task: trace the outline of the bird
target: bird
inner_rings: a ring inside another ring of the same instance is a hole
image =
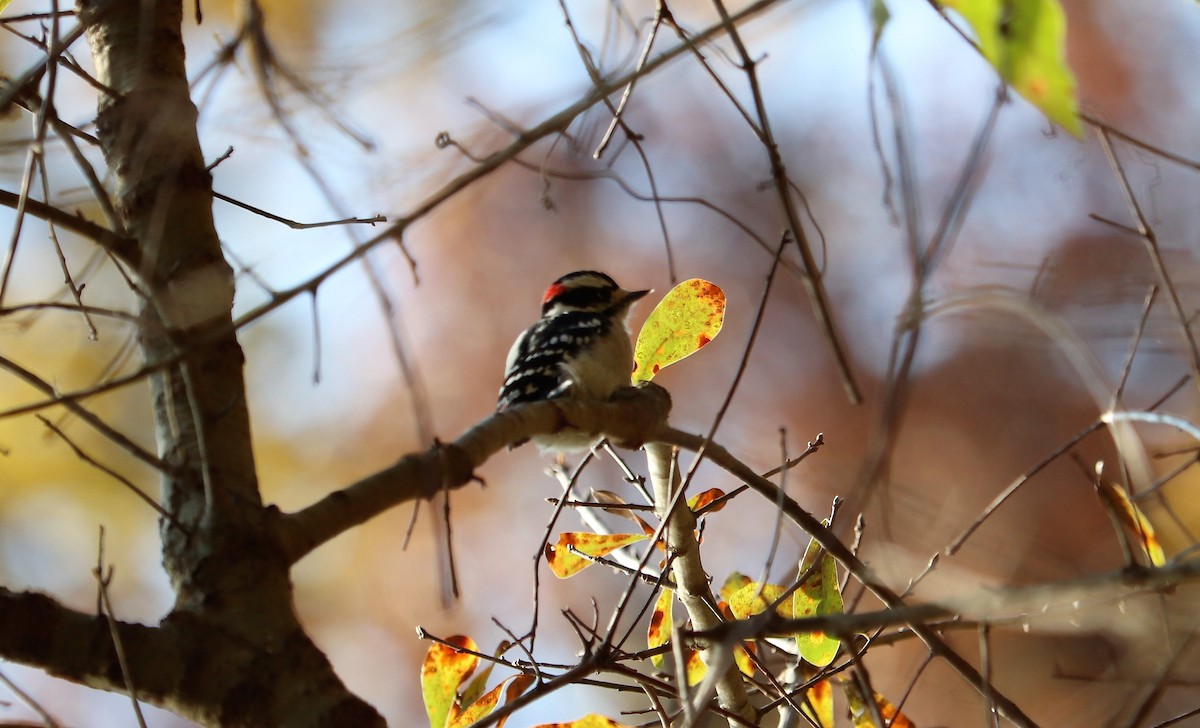
[[[503,384],[498,395],[497,411],[502,412],[515,404],[565,397],[580,399],[606,400],[622,387],[629,387],[634,358],[627,322],[633,304],[652,291],[622,289],[609,275],[596,271],[584,270],[566,274],[552,283],[543,294],[540,318],[518,336],[507,355]],[[536,436],[532,440],[543,451],[569,452],[590,449],[599,439],[598,435],[572,430]]]

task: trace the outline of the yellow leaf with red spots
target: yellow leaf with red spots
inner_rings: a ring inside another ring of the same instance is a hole
[[[431,645],[426,654],[421,671],[422,694],[431,728],[442,728],[447,725],[451,715],[458,712],[458,688],[471,676],[478,664],[478,656],[459,651],[455,647],[477,651],[476,643],[469,637],[457,635],[445,640],[454,647],[439,643]]]
[[[674,594],[672,590],[665,588],[661,590],[650,618],[647,636],[647,642],[648,648],[653,649],[669,643],[672,629],[672,610],[674,599]],[[651,655],[651,661],[654,666],[661,668],[664,660],[664,654]]]
[[[724,291],[715,284],[702,279],[690,279],[679,284],[669,291],[650,314],[639,333],[635,347],[633,381],[649,381],[663,368],[689,356],[705,346],[720,333],[723,322],[726,301]]]
[[[647,536],[643,534],[598,534],[586,532],[566,532],[559,535],[558,544],[547,544],[545,551],[546,560],[552,571],[558,578],[564,579],[574,575],[591,565],[593,561],[578,554],[584,554],[597,559],[617,549],[645,540]]]
[[[783,586],[753,582],[749,582],[732,594],[728,600],[729,607],[736,619],[745,619],[763,613],[783,596],[787,589]],[[784,599],[776,608],[776,613],[785,618],[792,618],[792,600]]]
[[[740,671],[748,677],[753,676],[755,669],[754,663],[749,654],[755,650],[753,642],[747,641],[742,644],[734,647],[734,660]]]

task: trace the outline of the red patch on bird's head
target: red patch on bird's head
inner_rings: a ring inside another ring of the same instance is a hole
[[[543,297],[543,304],[548,303],[563,293],[567,289],[564,285],[556,282],[547,288]]]

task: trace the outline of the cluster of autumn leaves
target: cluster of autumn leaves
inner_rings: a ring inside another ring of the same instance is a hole
[[[470,637],[456,636],[430,646],[422,670],[422,688],[431,727],[464,728],[494,711],[502,701],[511,702],[535,682],[532,674],[523,672],[503,680],[486,694],[484,690],[494,663],[470,680],[482,656]],[[784,619],[843,614],[844,605],[835,561],[814,542],[809,545],[799,565],[797,580],[792,586],[758,582],[739,572],[729,576],[721,587],[718,608],[728,620],[745,620],[771,610]],[[606,534],[571,532],[561,534],[557,544],[546,547],[546,561],[560,579],[573,576],[613,551],[647,539],[642,533]],[[812,721],[824,728],[834,727],[834,686],[841,687],[856,728],[874,727],[874,712],[854,681],[838,677],[816,679],[805,692],[805,699],[797,701]],[[775,647],[803,659],[814,674],[833,663],[843,641],[820,630],[810,630],[771,640]],[[655,670],[662,671],[674,627],[672,608],[675,600],[673,590],[661,587],[649,623],[646,640],[648,658]],[[748,677],[755,675],[759,643],[748,639],[734,648],[734,659],[741,672]],[[570,722],[540,725],[536,728],[629,728],[606,716],[591,714]],[[683,673],[690,687],[702,682],[708,669],[697,651],[685,647]],[[879,713],[893,728],[912,728],[913,724],[880,694],[871,696]],[[689,509],[705,514],[720,510],[722,492],[714,488],[688,501]],[[502,642],[498,654],[511,646]]]

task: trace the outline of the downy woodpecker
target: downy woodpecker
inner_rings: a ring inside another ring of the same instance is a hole
[[[541,318],[516,338],[507,358],[504,382],[499,393],[497,410],[502,411],[513,404],[561,397],[606,400],[617,390],[629,385],[634,357],[626,323],[632,304],[651,291],[628,291],[620,288],[609,275],[594,271],[578,271],[561,277],[547,288],[543,297]],[[534,441],[542,450],[565,451],[588,449],[598,440],[597,435],[568,430],[563,432],[535,437]]]

